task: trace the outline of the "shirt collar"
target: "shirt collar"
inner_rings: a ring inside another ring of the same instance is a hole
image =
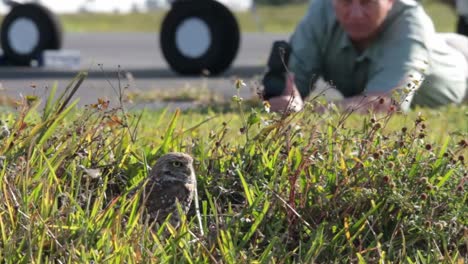
[[[340,41],[339,45],[340,49],[353,48],[353,46],[350,40],[346,34],[347,33],[343,31],[343,33],[341,35]]]
[[[364,50],[361,54],[357,54],[357,52],[351,41],[344,31],[339,41],[339,46],[342,51],[346,51],[356,53],[356,57],[355,61],[357,62],[361,62],[372,57],[372,53],[374,49],[372,45]]]

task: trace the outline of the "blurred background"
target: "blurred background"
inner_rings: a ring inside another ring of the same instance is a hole
[[[61,16],[66,31],[149,31],[159,30],[159,26],[163,16],[170,6],[170,0],[121,0],[117,1],[99,0],[42,0],[28,1],[20,0],[16,2],[35,2],[40,3]],[[305,12],[308,0],[217,0],[235,12],[243,31],[265,31],[286,32],[291,31]],[[428,13],[434,21],[437,30],[446,32],[454,30],[457,18],[454,6],[456,0],[420,0]],[[10,9],[4,2],[0,2],[0,15],[6,14]],[[87,16],[93,13],[102,13],[108,15],[104,17],[93,16],[91,20]],[[112,15],[116,14],[117,18],[112,19]],[[138,14],[141,16],[131,16]]]
[[[167,62],[168,55],[164,54],[162,26],[170,11],[170,2],[166,0],[121,0],[117,1],[101,0],[59,0],[21,1],[17,0],[21,3],[38,3],[50,9],[56,16],[60,28],[53,32],[64,41],[57,41],[52,49],[56,49],[59,56],[70,54],[79,58],[78,67],[63,67],[61,63],[55,67],[25,67],[18,64],[14,65],[12,59],[0,68],[0,91],[12,97],[17,97],[31,92],[31,87],[47,88],[57,82],[58,90],[63,89],[80,69],[89,71],[89,76],[78,93],[82,104],[94,102],[98,98],[116,98],[115,87],[126,86],[134,101],[138,98],[143,101],[158,100],[165,96],[183,98],[230,98],[236,92],[233,84],[236,79],[243,79],[249,88],[241,91],[244,98],[255,97],[259,87],[259,81],[264,73],[266,64],[273,42],[277,40],[287,40],[297,24],[306,12],[309,0],[217,0],[231,11],[239,28],[228,32],[239,35],[231,39],[225,39],[228,34],[224,25],[216,25],[225,42],[219,45],[224,48],[231,43],[238,42],[238,47],[232,47],[230,52],[222,51],[222,56],[232,56],[232,64],[228,63],[215,74],[191,75],[179,74],[186,69],[178,70]],[[434,22],[437,32],[455,32],[458,17],[453,0],[420,0],[425,9]],[[7,6],[3,0],[0,4],[0,20],[4,21],[12,7]],[[19,33],[10,43],[18,43],[20,48],[24,48],[26,34]],[[187,37],[188,49],[200,35],[196,35]],[[183,61],[178,63],[183,66],[192,64]],[[215,23],[225,22],[227,16],[222,16],[221,21]],[[180,1],[199,4],[201,1]],[[175,43],[165,43],[170,48]],[[9,43],[4,39],[2,45]]]

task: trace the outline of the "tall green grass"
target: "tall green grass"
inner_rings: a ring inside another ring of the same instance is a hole
[[[221,113],[210,108],[184,111],[152,110],[132,112],[117,101],[114,107],[102,99],[84,108],[77,108],[72,96],[86,75],[80,74],[62,95],[54,95],[54,88],[46,102],[22,101],[17,110],[2,116],[3,124],[0,142],[0,258],[6,263],[87,263],[93,261],[97,263],[324,263],[335,262],[384,263],[393,262],[416,263],[459,263],[467,258],[468,242],[467,173],[466,162],[468,128],[466,122],[467,105],[436,110],[419,109],[409,114],[374,114],[362,115],[334,112],[318,115],[309,104],[302,113],[286,115],[268,113],[267,105],[247,106],[242,98],[235,96],[229,111]],[[194,156],[200,200],[203,232],[199,229],[193,208],[184,218],[178,231],[164,225],[152,229],[134,199],[128,199],[125,194],[148,174],[148,168],[161,155],[169,151],[184,151]]]

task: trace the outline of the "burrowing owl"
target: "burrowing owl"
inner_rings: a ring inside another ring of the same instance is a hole
[[[151,221],[156,221],[161,224],[172,212],[170,223],[177,228],[180,223],[180,218],[177,207],[178,202],[181,208],[186,214],[189,209],[196,189],[196,178],[193,166],[193,158],[187,154],[174,152],[165,155],[158,159],[148,178],[144,183],[144,188],[141,193],[140,202],[140,206],[143,206]]]

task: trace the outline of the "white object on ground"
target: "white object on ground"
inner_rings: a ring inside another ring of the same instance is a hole
[[[47,68],[73,69],[74,70],[79,69],[80,65],[80,60],[81,58],[79,50],[45,50],[42,57],[43,61],[43,66]]]

